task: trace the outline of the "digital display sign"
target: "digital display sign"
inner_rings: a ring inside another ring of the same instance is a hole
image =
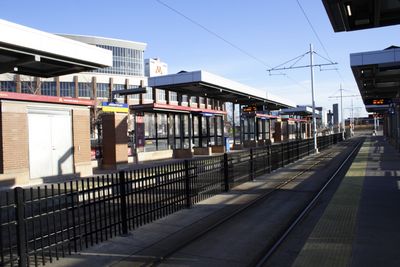
[[[246,106],[248,107],[243,107],[242,110],[244,112],[253,112],[257,111],[257,107],[255,106]]]
[[[373,99],[372,102],[373,105],[381,105],[385,104],[385,100],[383,99]]]
[[[385,98],[376,98],[374,99],[369,99],[365,101],[365,104],[368,105],[388,105],[393,102],[389,99]]]

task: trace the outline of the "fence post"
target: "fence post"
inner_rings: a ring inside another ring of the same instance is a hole
[[[272,145],[269,145],[268,148],[268,170],[269,168],[268,172],[271,173],[272,169]]]
[[[126,193],[126,189],[125,184],[126,186],[126,181],[125,172],[120,170],[119,175],[120,197],[120,201],[121,219],[122,233],[123,235],[127,235],[128,233],[128,223],[127,212]]]
[[[254,161],[253,161],[254,159],[253,148],[250,148],[250,180],[253,181],[254,179]]]
[[[27,262],[26,239],[25,225],[24,214],[24,208],[23,189],[20,187],[16,187],[14,190],[14,199],[16,207],[16,211],[15,215],[16,219],[17,249],[18,257],[19,255],[18,265],[19,267],[23,267],[27,266]]]
[[[184,160],[185,170],[185,190],[186,202],[186,206],[187,208],[191,208],[192,207],[191,194],[190,181],[189,164],[189,160]]]
[[[228,158],[228,154],[226,153],[224,153],[224,166],[223,164],[224,172],[224,183],[225,189],[224,187],[225,192],[228,192],[230,188],[229,181],[229,172],[228,167],[229,169]]]

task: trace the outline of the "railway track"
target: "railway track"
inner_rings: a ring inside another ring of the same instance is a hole
[[[158,246],[158,250],[162,247],[162,252],[153,253],[154,249],[157,250],[157,245],[145,249],[136,255],[141,258],[139,266],[154,266],[187,264],[191,266],[202,266],[206,265],[215,266],[229,266],[233,264],[244,266],[263,266],[269,258],[301,220],[312,208],[329,185],[350,163],[363,140],[357,138],[349,140],[346,144],[310,157],[293,165],[298,167],[294,172],[294,168],[280,176],[279,171],[272,175],[273,185],[257,197],[240,206],[232,211],[202,228],[191,231],[187,229],[186,234],[179,238],[172,238],[170,243],[166,237]],[[265,229],[258,230],[263,219],[268,220],[282,220],[279,225],[269,222],[265,223]],[[285,196],[290,199],[289,208],[279,205],[285,205]],[[334,158],[338,163],[333,168],[330,163]],[[273,218],[266,217],[270,209]],[[324,179],[317,179],[320,174],[324,175]],[[327,165],[331,165],[328,173],[324,173],[328,169]],[[279,209],[286,210],[279,215]],[[253,241],[257,237],[263,241]],[[262,238],[262,235],[268,235],[268,238]],[[253,223],[256,229],[251,229]],[[243,248],[237,244],[242,244]],[[248,249],[249,246],[255,247]],[[345,148],[347,146],[352,149]]]

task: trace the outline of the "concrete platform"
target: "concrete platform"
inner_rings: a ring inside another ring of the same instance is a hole
[[[400,244],[400,214],[399,210],[400,198],[400,157],[398,152],[384,140],[383,136],[373,136],[367,138],[352,165],[329,204],[310,235],[292,266],[400,266],[400,254],[398,249]]]

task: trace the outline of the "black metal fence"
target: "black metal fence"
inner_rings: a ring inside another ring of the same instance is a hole
[[[119,235],[185,208],[189,208],[200,201],[230,189],[230,188],[304,157],[313,152],[313,139],[307,139],[251,149],[244,151],[198,159],[185,160],[174,163],[72,181],[29,188],[18,188],[0,193],[0,254],[1,266],[34,266],[43,265]],[[341,134],[318,137],[318,149],[324,149],[342,140]]]

